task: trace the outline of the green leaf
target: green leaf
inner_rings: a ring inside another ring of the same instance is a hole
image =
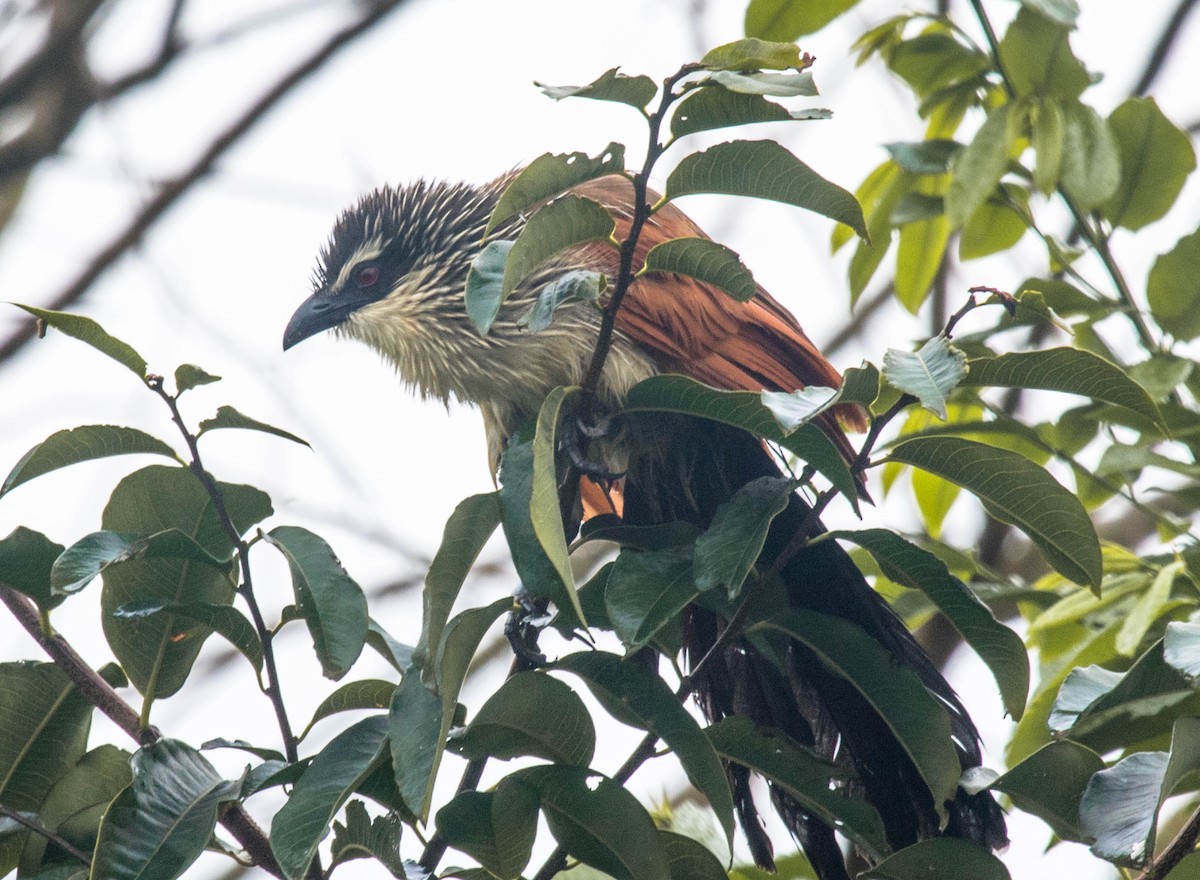
[[[695,90],[679,104],[671,118],[670,129],[673,139],[699,132],[746,124],[792,120],[796,117],[784,107],[761,96],[732,91],[719,85],[709,85]]]
[[[368,628],[366,643],[398,672],[405,674],[414,662],[415,648],[402,643],[397,640],[372,618],[368,618]]]
[[[911,543],[896,533],[882,529],[867,529],[854,531],[835,531],[828,537],[852,541],[870,552],[887,578],[906,587],[921,590],[947,618],[971,648],[983,659],[996,680],[1006,712],[1015,720],[1020,720],[1028,693],[1030,676],[1028,656],[1022,639],[1005,625],[997,621],[988,608],[976,598],[969,588],[949,571],[945,563],[928,551]]]
[[[300,736],[302,740],[317,722],[341,712],[357,710],[375,710],[386,709],[390,706],[392,698],[397,686],[394,682],[377,679],[367,679],[347,683],[341,686],[319,704],[308,724]]]
[[[785,433],[769,409],[764,406],[759,393],[720,391],[683,376],[664,374],[647,379],[634,386],[627,395],[624,412],[671,412],[693,415],[738,427],[778,444],[811,464],[851,501],[857,511],[857,485],[839,449],[819,427],[810,423],[801,426],[789,435]]]
[[[569,193],[554,200],[534,213],[528,220],[509,252],[505,265],[501,299],[507,298],[517,286],[547,260],[565,249],[595,241],[611,242],[615,223],[609,211],[601,204],[591,199]]]
[[[1100,546],[1093,524],[1079,500],[1044,469],[1016,453],[957,437],[930,437],[907,440],[892,449],[889,459],[913,465],[957,484],[978,497],[992,516],[1024,531],[1056,570],[1074,582],[1099,589],[1102,573]]]
[[[503,283],[507,258],[515,242],[504,240],[495,240],[487,243],[473,259],[467,275],[464,298],[468,316],[481,335],[486,335],[498,315],[505,296]]]
[[[698,595],[692,564],[693,549],[690,545],[682,547],[668,547],[651,551],[625,550],[618,555],[609,574],[604,594],[604,601],[610,623],[624,645],[631,651],[644,647]]]
[[[147,368],[146,361],[128,344],[108,334],[96,321],[82,316],[59,311],[51,311],[16,303],[11,303],[42,321],[47,325],[87,344],[121,364],[142,378],[146,378]]]
[[[201,754],[178,740],[163,739],[138,750],[131,759],[133,780],[108,807],[101,824],[92,866],[92,876],[110,878],[150,877],[170,880],[183,874],[204,851],[213,833],[221,804],[238,799],[240,782],[224,780]]]
[[[583,679],[599,702],[618,720],[654,733],[672,749],[693,786],[705,796],[720,822],[731,845],[734,831],[734,805],[728,781],[718,755],[695,720],[683,707],[662,679],[644,666],[601,651],[571,653],[558,661],[554,667],[576,675]]]
[[[368,777],[381,760],[386,744],[388,718],[377,715],[359,721],[339,734],[315,756],[295,784],[286,803],[275,816],[271,824],[270,841],[272,850],[288,880],[303,880],[320,843],[327,834],[333,818],[362,781]]]
[[[1055,348],[1037,351],[1008,353],[993,357],[975,359],[968,362],[968,372],[961,384],[971,387],[996,387],[1033,388],[1075,394],[1131,410],[1164,427],[1163,416],[1146,391],[1121,368],[1098,356],[1076,348]]]
[[[831,407],[840,399],[841,395],[838,390],[822,386],[809,386],[793,392],[781,392],[761,391],[760,396],[761,403],[769,409],[783,431],[788,435],[801,426],[808,423]]]
[[[536,158],[517,174],[505,189],[492,212],[485,230],[485,236],[510,217],[529,210],[582,183],[612,174],[625,173],[624,146],[613,141],[594,159],[581,152],[558,154],[546,153]]]
[[[446,524],[441,544],[430,565],[422,594],[423,613],[421,634],[413,658],[421,668],[421,676],[428,686],[433,684],[433,666],[429,652],[435,652],[440,644],[444,627],[465,580],[480,553],[500,522],[501,508],[497,492],[472,496],[459,503]]]
[[[934,803],[939,805],[953,799],[961,769],[951,736],[949,717],[944,709],[927,690],[914,670],[898,667],[890,652],[853,623],[830,615],[799,609],[789,609],[751,628],[750,632],[766,627],[782,631],[808,647],[837,674],[847,680],[874,707],[910,758],[933,794]]]
[[[647,254],[643,271],[673,273],[690,277],[717,287],[739,302],[748,302],[757,294],[758,286],[736,252],[709,239],[697,237],[688,237],[669,240],[651,248]]]
[[[76,690],[64,673],[51,663],[23,662],[0,663],[0,803],[18,812],[38,812],[56,782],[84,756],[93,708]],[[0,869],[6,873],[17,865],[17,856],[26,837],[23,833],[16,837],[0,837]]]
[[[659,829],[660,842],[668,858],[671,880],[728,880],[728,876],[721,862],[706,845],[684,834]]]
[[[1174,621],[1167,625],[1164,641],[1164,661],[1187,676],[1192,679],[1200,678],[1200,623],[1190,623]]]
[[[51,589],[51,575],[53,563],[64,550],[63,546],[52,541],[41,533],[19,526],[0,542],[0,581],[34,600],[44,613],[64,601],[65,597],[53,593]]]
[[[542,758],[556,764],[587,767],[593,758],[595,746],[595,731],[588,711],[578,696],[566,685],[542,672],[532,671],[518,673],[508,678],[478,711],[466,729],[455,741],[456,750],[470,760],[487,756],[505,760],[524,755]]]
[[[701,59],[700,65],[711,70],[732,71],[805,69],[812,61],[801,58],[799,49],[790,38],[783,41],[769,41],[752,37],[728,43],[711,50]]]
[[[1007,195],[1005,199],[989,198],[967,219],[962,228],[959,243],[959,258],[965,261],[1005,251],[1016,245],[1024,235],[1028,228],[1024,215],[1008,202],[1014,202],[1023,209],[1027,208],[1029,195],[1024,188],[1001,183],[1000,190]]]
[[[740,73],[729,70],[723,70],[712,74],[709,79],[732,92],[755,95],[781,97],[815,96],[819,94],[811,72],[807,71],[790,74],[751,73]]]
[[[400,817],[394,813],[370,819],[363,801],[353,800],[347,804],[345,825],[333,822],[334,835],[330,853],[330,871],[337,866],[351,860],[365,858],[378,860],[394,877],[403,880],[408,874],[399,853],[402,825]]]
[[[948,394],[958,385],[967,374],[966,355],[951,344],[945,336],[939,335],[929,339],[916,353],[890,349],[885,354],[882,371],[884,379],[894,387],[919,399],[923,407],[945,421],[948,416],[946,407]]]
[[[177,529],[171,529],[147,536],[105,531],[94,532],[81,539],[63,552],[54,563],[50,573],[52,592],[61,596],[66,596],[79,591],[109,567],[137,559],[175,558],[213,567],[230,576],[230,561],[215,558],[189,536]]]
[[[1177,577],[1186,576],[1186,567],[1180,559],[1162,567],[1156,574],[1149,589],[1142,595],[1128,612],[1118,636],[1116,645],[1119,653],[1131,657],[1138,653],[1147,634],[1155,622],[1159,620],[1171,600],[1171,593]]]
[[[200,624],[178,620],[169,612],[138,619],[121,619],[113,616],[118,607],[155,599],[169,604],[188,603],[231,604],[235,589],[227,571],[177,558],[139,558],[110,567],[104,572],[101,599],[101,620],[108,643],[137,689],[151,698],[169,696],[181,688],[210,629]],[[117,485],[102,515],[102,529],[120,533],[151,535],[177,529],[215,558],[230,558],[235,549],[209,494],[192,473],[180,467],[150,466],[128,476]],[[269,497],[251,486],[216,483],[235,528],[240,534],[273,513]]]
[[[1106,123],[1092,108],[1075,101],[1069,101],[1064,104],[1064,137],[1061,176],[1061,185],[1082,211],[1089,211],[1107,202],[1117,190],[1121,177],[1120,157],[1115,140]]]
[[[37,811],[37,817],[44,827],[60,835],[88,853],[93,850],[102,817],[111,802],[131,781],[130,753],[111,745],[101,745],[85,754],[77,763],[58,778]],[[21,853],[19,871],[22,876],[45,876],[38,871],[46,866],[45,857],[51,850],[47,839],[41,835],[29,834]]]
[[[298,608],[308,627],[324,676],[336,680],[344,676],[360,655],[365,642],[368,624],[367,603],[361,588],[346,572],[328,544],[320,537],[302,527],[278,526],[264,537],[288,559]]]
[[[1024,6],[1009,27],[999,46],[1000,61],[1018,97],[1034,96],[1076,99],[1092,82],[1087,71],[1072,53],[1069,44],[1070,27],[1050,21]]]
[[[552,324],[554,314],[562,305],[573,302],[588,302],[597,305],[607,286],[607,278],[601,273],[583,270],[570,270],[539,288],[536,300],[525,315],[518,319],[518,324],[526,327],[530,333],[542,332]]]
[[[751,769],[788,792],[810,813],[828,824],[835,826],[871,858],[879,858],[891,851],[882,820],[875,807],[859,796],[850,796],[831,787],[831,781],[845,777],[846,770],[799,746],[781,731],[756,727],[748,717],[733,715],[707,728],[706,732],[716,751],[726,759]]]
[[[1063,684],[1049,719],[1051,729],[1067,728],[1071,739],[1078,741],[1101,753],[1112,751],[1129,742],[1144,742],[1166,734],[1179,715],[1193,715],[1200,711],[1200,699],[1187,677],[1165,662],[1161,640],[1147,650],[1126,673],[1114,675],[1098,667],[1072,670]]]
[[[1077,0],[1020,0],[1023,6],[1034,10],[1053,21],[1069,27],[1074,27],[1080,11]]]
[[[223,637],[250,661],[257,672],[261,673],[264,660],[262,643],[252,623],[241,612],[229,605],[193,602],[177,603],[167,603],[160,600],[151,599],[122,606],[113,613],[118,619],[135,620],[161,613],[166,613],[207,627]]]
[[[1005,104],[992,110],[970,144],[955,156],[952,162],[953,177],[945,197],[945,210],[947,219],[952,227],[959,228],[992,196],[1008,168],[1009,128],[1010,104]]]
[[[1032,104],[1030,121],[1031,129],[1031,144],[1036,154],[1036,165],[1034,171],[1034,186],[1042,195],[1051,196],[1059,183],[1065,144],[1065,120],[1061,103],[1052,97]]]
[[[505,777],[492,792],[463,791],[438,811],[436,819],[438,833],[453,847],[469,855],[500,880],[518,880],[530,858],[536,834],[539,800],[536,790],[514,777]]]
[[[685,157],[668,177],[664,199],[669,200],[696,193],[715,193],[763,198],[810,210],[849,226],[867,240],[867,231],[861,208],[852,194],[823,178],[779,144],[772,141],[734,141],[717,145]]]
[[[1147,283],[1147,296],[1151,312],[1159,326],[1181,340],[1191,340],[1200,334],[1200,288],[1195,282],[1200,275],[1200,230],[1180,239],[1170,251],[1158,257],[1150,271]]]
[[[443,713],[446,699],[440,699],[423,684],[417,676],[407,675],[401,680],[392,697],[388,719],[388,738],[396,788],[404,802],[422,822],[428,815],[436,774],[444,748],[446,730],[450,720]]]
[[[739,488],[729,500],[718,507],[708,528],[696,539],[694,563],[696,587],[702,591],[717,588],[725,590],[731,601],[735,600],[763,548],[772,520],[787,507],[796,486],[791,480],[773,477],[760,477]]]
[[[638,109],[644,109],[657,93],[657,87],[652,79],[644,75],[630,76],[618,72],[618,68],[611,68],[587,86],[548,86],[538,82],[534,82],[547,96],[555,100],[561,100],[568,97],[580,97],[626,104]]]
[[[1010,880],[1010,875],[1004,864],[994,855],[973,842],[959,838],[942,837],[921,841],[894,854],[861,875],[864,879],[879,880],[959,880],[964,877],[970,877],[974,880]]]
[[[581,768],[558,766],[541,766],[526,769],[514,775],[537,790],[541,808],[554,838],[569,854],[619,880],[669,880],[669,864],[653,823],[646,811],[624,787],[605,777],[591,780],[596,774]]]
[[[564,409],[579,392],[578,387],[560,387],[552,391],[545,399],[539,411],[534,438],[532,442],[533,468],[529,513],[534,533],[564,587],[576,617],[582,624],[586,623],[578,597],[565,534],[558,490],[558,476],[556,458],[556,431]]]
[[[209,374],[198,366],[190,364],[183,364],[175,369],[175,382],[178,395],[197,387],[220,381],[222,377]]]
[[[962,143],[949,139],[931,139],[917,142],[896,142],[883,145],[898,166],[905,171],[916,174],[928,175],[945,173],[949,170],[951,161],[963,148]]]
[[[441,697],[437,718],[438,729],[427,775],[431,786],[440,762],[448,734],[453,723],[459,695],[472,661],[486,632],[502,614],[513,609],[513,600],[507,596],[481,608],[471,608],[457,615],[448,622],[434,660],[436,690]],[[424,728],[433,723],[434,707],[413,684],[404,699],[418,711],[408,710],[413,717],[405,722],[413,728],[412,737],[420,743],[425,736]],[[415,781],[400,785],[402,793],[408,789],[411,796],[419,798],[422,794]],[[427,815],[428,804],[414,803],[420,814]],[[425,760],[422,753],[422,762],[417,768],[424,766]],[[397,774],[402,771],[397,763]],[[425,798],[431,789],[426,789]]]
[[[34,478],[66,466],[86,461],[118,455],[144,453],[163,455],[178,460],[174,450],[167,444],[159,439],[134,428],[104,425],[91,425],[57,432],[28,451],[7,476],[0,490],[0,497],[17,486]]]
[[[1196,166],[1195,151],[1187,134],[1174,125],[1162,112],[1153,98],[1130,98],[1115,109],[1108,119],[1108,127],[1115,140],[1120,157],[1121,177],[1118,189],[1102,208],[1104,215],[1114,225],[1136,230],[1162,217],[1173,205],[1187,178]]]
[[[935,210],[932,215],[900,226],[895,282],[897,299],[914,315],[932,291],[935,278],[941,269],[951,232],[951,226],[944,213],[944,201],[937,198],[945,191],[945,184],[940,182],[917,181],[916,185],[919,191],[911,194],[935,202]]]
[[[1164,801],[1180,784],[1184,778],[1200,770],[1200,718],[1179,718],[1172,733],[1170,752],[1138,752],[1124,758],[1111,768],[1096,773],[1087,787],[1080,808],[1081,823],[1089,836],[1096,839],[1091,851],[1097,856],[1124,866],[1137,867],[1145,865],[1155,850],[1156,817]]]
[[[783,40],[790,41],[819,30],[835,18],[856,5],[859,0],[822,0],[816,3],[809,0],[751,0],[746,9],[744,28],[747,35],[767,40]]]
[[[1085,839],[1079,824],[1079,805],[1088,782],[1094,773],[1104,768],[1104,759],[1085,746],[1066,740],[1048,744],[995,780],[989,787],[1008,795],[1016,807],[1044,820],[1058,836],[1066,840],[1081,841]]]
[[[220,406],[217,412],[212,418],[200,421],[198,437],[212,430],[233,428],[253,430],[277,436],[305,446],[311,448],[310,444],[301,438],[285,430],[246,416],[231,406]]]

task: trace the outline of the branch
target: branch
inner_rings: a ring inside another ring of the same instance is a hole
[[[155,222],[193,186],[209,173],[217,161],[299,84],[319,69],[346,45],[372,28],[390,12],[400,7],[407,0],[382,0],[370,7],[361,19],[337,33],[285,76],[216,138],[186,172],[164,184],[121,233],[99,252],[74,280],[44,307],[55,310],[65,309],[80,300],[100,276],[128,250],[138,243]],[[32,322],[22,325],[0,345],[0,364],[12,357],[34,337],[34,326]]]
[[[91,860],[89,855],[81,850],[56,832],[52,831],[39,821],[31,818],[4,804],[0,803],[0,815],[8,818],[47,840],[63,850],[86,866],[91,866]]]
[[[9,585],[0,583],[0,601],[7,607],[20,624],[73,683],[88,703],[101,711],[141,747],[161,739],[161,733],[155,728],[142,726],[137,712],[117,695],[114,689],[91,668],[62,636],[43,632],[38,612],[30,600]],[[283,872],[276,861],[268,839],[241,804],[233,803],[223,812],[220,821],[260,868],[279,878],[284,878]]]
[[[1189,818],[1177,835],[1160,855],[1137,880],[1163,880],[1188,855],[1195,850],[1197,843],[1200,839],[1200,809]]]

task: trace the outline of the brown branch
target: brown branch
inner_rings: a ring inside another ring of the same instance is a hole
[[[44,633],[37,609],[28,598],[7,584],[0,583],[0,600],[29,634],[75,685],[86,701],[104,714],[142,747],[161,739],[160,731],[152,727],[142,727],[137,712],[130,706],[88,665],[61,635]],[[252,858],[257,866],[279,878],[285,877],[272,852],[269,840],[241,804],[233,803],[224,810],[220,821]]]
[[[1160,74],[1183,29],[1186,20],[1196,6],[1197,0],[1181,0],[1168,21],[1148,58],[1141,75],[1130,93],[1135,96],[1144,96],[1150,89]]]
[[[369,7],[361,19],[335,34],[307,58],[283,77],[211,143],[186,172],[162,185],[157,193],[132,220],[125,229],[97,254],[75,279],[45,305],[48,309],[61,310],[79,301],[103,273],[107,270],[128,250],[138,243],[153,225],[195,184],[208,174],[218,160],[299,84],[319,69],[346,45],[372,28],[390,12],[400,7],[406,0],[383,0]],[[29,321],[0,344],[0,363],[10,359],[34,337],[34,323]]]
[[[0,803],[0,815],[8,818],[47,840],[87,866],[91,865],[91,860],[88,854],[84,852],[60,835],[48,828],[39,821],[33,819],[6,805]]]
[[[1200,810],[1194,813],[1172,841],[1137,880],[1163,880],[1186,856],[1195,851],[1197,843],[1200,839]]]

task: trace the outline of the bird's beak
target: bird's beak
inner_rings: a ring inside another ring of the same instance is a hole
[[[342,322],[353,309],[348,309],[340,297],[331,295],[323,291],[318,291],[303,302],[290,319],[283,336],[283,350],[287,350],[302,341],[322,331],[333,328]]]

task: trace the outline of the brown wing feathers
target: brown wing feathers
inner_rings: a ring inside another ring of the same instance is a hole
[[[801,329],[796,319],[761,287],[752,301],[740,303],[722,291],[696,279],[673,274],[651,273],[636,280],[618,311],[616,329],[659,358],[664,371],[680,373],[720,389],[793,391],[811,385],[839,387],[842,378]],[[691,219],[668,203],[645,224],[634,257],[635,270],[643,264],[647,252],[656,245],[676,237],[707,237]],[[618,239],[627,234],[630,222],[632,187],[624,178],[608,177],[582,185],[575,191],[610,207],[616,218]],[[618,268],[616,252],[604,246],[590,246],[586,255],[607,273],[614,276]],[[838,420],[853,430],[865,429],[865,415],[855,406],[838,407]],[[823,426],[848,451],[835,420],[829,419]]]

